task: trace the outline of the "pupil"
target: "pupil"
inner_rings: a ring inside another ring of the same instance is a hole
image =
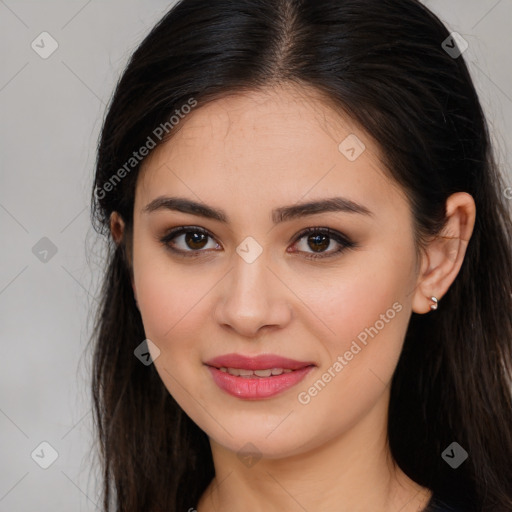
[[[322,244],[321,246],[317,245],[315,246],[317,247],[310,247],[314,250],[321,249],[317,252],[321,252],[321,250],[325,249],[329,246],[329,238],[327,235],[321,234],[316,234],[318,235],[313,235],[309,236],[308,241],[309,242],[313,242],[313,244]]]
[[[187,244],[190,248],[195,249],[201,249],[204,245],[204,243],[206,239],[206,235],[202,233],[192,232],[187,232],[186,235],[185,240]]]

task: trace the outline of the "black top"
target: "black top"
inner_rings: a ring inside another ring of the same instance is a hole
[[[442,500],[435,495],[432,496],[426,507],[422,512],[470,512],[456,506],[452,504],[448,504],[447,502]],[[197,504],[195,508],[197,509]]]
[[[446,503],[448,502],[442,500],[435,495],[433,495],[428,503],[426,509],[425,507],[424,512],[470,512],[460,508],[455,505]]]

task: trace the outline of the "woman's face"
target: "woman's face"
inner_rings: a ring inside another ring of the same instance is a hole
[[[313,449],[364,423],[376,431],[385,430],[382,415],[369,414],[388,402],[390,380],[397,363],[409,319],[417,275],[411,211],[403,192],[383,173],[376,144],[348,118],[341,118],[308,91],[285,87],[229,97],[191,111],[176,129],[174,137],[154,151],[146,160],[137,183],[134,211],[133,254],[133,284],[147,337],[161,351],[154,363],[165,386],[188,415],[214,442],[236,452],[250,442],[265,457],[278,458]],[[169,233],[186,225],[187,232]],[[198,202],[204,209],[189,207]]]

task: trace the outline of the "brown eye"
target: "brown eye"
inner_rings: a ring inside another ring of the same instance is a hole
[[[356,247],[356,244],[347,237],[336,231],[326,228],[308,228],[300,233],[296,238],[295,246],[299,249],[291,252],[300,252],[304,253],[306,258],[312,259],[319,258],[325,258],[334,256],[348,249]],[[335,249],[327,251],[330,247]]]
[[[358,246],[345,236],[338,232],[327,228],[308,228],[300,233],[296,238],[292,247],[297,245],[302,247],[289,252],[294,252],[303,253],[307,259],[324,258],[334,256],[348,249]],[[191,226],[184,226],[173,229],[159,241],[170,250],[181,256],[198,257],[212,249],[217,250],[222,248],[215,240],[212,235],[202,228]],[[213,245],[208,247],[209,242]]]
[[[307,240],[309,245],[313,250],[317,252],[321,252],[325,250],[329,247],[330,242],[330,238],[323,234],[319,234],[315,235],[310,235]]]
[[[208,236],[203,233],[192,231],[190,231],[185,234],[185,244],[190,248],[195,250],[204,248],[206,244]]]
[[[189,227],[181,227],[172,230],[162,238],[161,237],[160,242],[174,252],[187,256],[198,256],[207,249],[215,249],[220,248],[220,245],[214,242],[213,238],[208,232],[201,228],[191,226]],[[207,247],[210,242],[210,238],[213,246]]]

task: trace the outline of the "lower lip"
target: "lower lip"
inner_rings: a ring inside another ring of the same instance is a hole
[[[238,398],[247,399],[261,399],[274,396],[292,387],[300,382],[314,367],[308,366],[291,372],[269,377],[251,377],[251,378],[235,376],[214,367],[208,366],[209,371],[212,375],[214,382],[223,390],[229,394]]]

